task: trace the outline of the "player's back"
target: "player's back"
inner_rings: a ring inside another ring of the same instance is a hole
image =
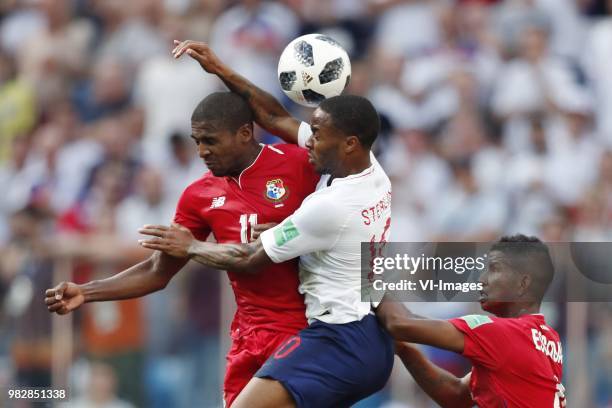
[[[465,317],[462,330],[466,335],[464,355],[474,362],[470,384],[474,400],[477,405],[484,408],[501,406],[523,408],[560,407],[560,392],[562,373],[562,349],[558,333],[546,324],[542,314],[520,316],[516,318],[501,318],[480,316],[482,323],[469,327],[471,317]]]
[[[307,161],[307,151],[292,145],[263,146],[257,159],[236,178],[226,177],[216,177],[209,172],[185,190],[177,208],[176,222],[189,228],[202,241],[211,231],[218,243],[246,243],[253,240],[253,229],[254,224],[279,223],[297,209],[304,198],[312,192],[319,178]],[[264,328],[293,333],[305,326],[303,297],[298,291],[297,260],[291,260],[283,263],[271,265],[254,274],[228,273],[238,307],[232,326],[232,336],[243,335],[253,328]]]

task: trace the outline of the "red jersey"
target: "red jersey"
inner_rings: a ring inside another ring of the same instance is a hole
[[[546,324],[544,317],[540,314],[521,316],[517,318],[502,318],[480,315],[471,315],[449,320],[453,325],[465,335],[465,343],[463,355],[473,362],[470,383],[470,388],[474,402],[481,408],[503,407],[562,408],[563,390],[561,383],[562,373],[562,349],[558,333]]]
[[[252,225],[274,222],[279,223],[294,212],[306,197],[313,192],[320,177],[308,162],[307,150],[293,144],[264,145],[256,160],[235,179],[231,177],[215,177],[210,171],[186,188],[178,203],[174,222],[189,228],[198,240],[206,240],[211,231],[218,243],[246,243],[252,241]],[[228,271],[237,304],[237,310],[232,323],[231,334],[233,338],[243,335],[256,328],[265,328],[293,334],[306,326],[304,299],[299,292],[298,259],[282,263],[269,265],[253,276]]]

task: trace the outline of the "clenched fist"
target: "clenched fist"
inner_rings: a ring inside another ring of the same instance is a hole
[[[85,298],[79,286],[71,282],[62,282],[52,289],[47,289],[45,293],[46,296],[45,301],[49,312],[54,312],[60,315],[64,315],[69,313],[81,306],[84,302]]]

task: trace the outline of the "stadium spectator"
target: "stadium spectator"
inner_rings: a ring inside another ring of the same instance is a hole
[[[205,172],[200,161],[192,148],[192,141],[186,136],[178,132],[172,134],[169,139],[170,149],[169,158],[165,161],[166,165],[162,174],[167,191],[168,198],[178,200],[183,189],[185,181],[190,182],[194,181]]]
[[[282,3],[262,0],[240,0],[236,5],[228,9],[218,16],[212,29],[210,38],[211,46],[219,52],[219,57],[239,73],[244,74],[252,78],[254,83],[271,93],[279,95],[280,91],[275,79],[267,74],[276,70],[276,60],[285,45],[298,33],[299,21],[293,11]]]
[[[28,81],[24,80],[23,76],[18,74],[15,64],[14,57],[6,53],[0,48],[0,162],[5,162],[9,160],[12,154],[18,155],[18,153],[13,153],[10,148],[13,140],[16,136],[27,134],[35,125],[37,118],[36,91]]]
[[[83,395],[74,399],[71,403],[72,407],[79,408],[134,408],[135,406],[126,401],[119,398],[117,394],[118,383],[118,379],[113,369],[110,365],[100,362],[92,362],[89,366],[87,372],[87,384]]]
[[[479,187],[473,173],[471,160],[466,159],[451,162],[453,178],[450,189],[444,191],[437,199],[435,203],[429,203],[428,216],[428,225],[433,235],[433,241],[486,241],[494,239],[504,228],[508,213],[508,205],[503,195],[498,192],[494,192],[483,190]]]

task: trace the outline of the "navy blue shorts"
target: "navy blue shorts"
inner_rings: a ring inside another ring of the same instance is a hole
[[[391,373],[394,357],[393,341],[386,331],[380,327],[375,316],[369,314],[361,320],[344,324],[332,324],[316,321],[280,346],[254,376],[277,380],[290,392],[299,408],[347,407],[383,388]]]

